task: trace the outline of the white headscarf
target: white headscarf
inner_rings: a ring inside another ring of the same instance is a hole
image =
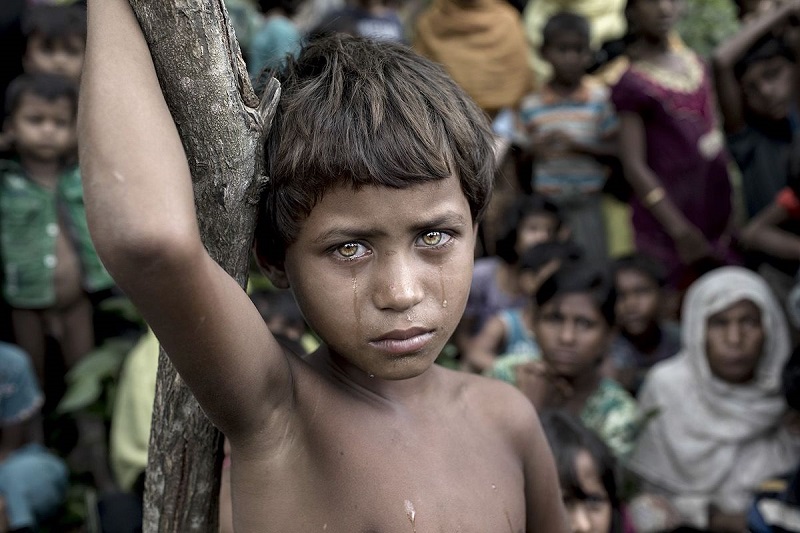
[[[682,323],[683,349],[677,356],[655,366],[647,378],[638,398],[644,413],[657,408],[658,414],[645,426],[630,466],[649,483],[668,493],[687,519],[704,528],[709,502],[729,511],[744,511],[756,486],[765,479],[792,469],[800,458],[800,438],[789,434],[780,422],[787,407],[781,392],[780,375],[791,351],[787,324],[778,303],[765,282],[757,275],[740,267],[724,267],[707,274],[690,287],[683,306]],[[745,384],[728,384],[712,374],[706,355],[706,330],[708,317],[720,312],[743,300],[752,301],[760,310],[765,337],[762,355],[753,380]]]

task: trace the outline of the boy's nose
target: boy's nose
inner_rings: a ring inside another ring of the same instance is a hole
[[[571,321],[567,320],[562,324],[560,331],[559,339],[562,344],[572,344],[575,339],[575,325]]]
[[[422,301],[424,294],[419,277],[418,267],[414,263],[413,258],[403,256],[403,254],[398,253],[377,263],[378,272],[376,285],[374,289],[374,299],[376,306],[380,309],[385,309],[397,311],[407,311]]]

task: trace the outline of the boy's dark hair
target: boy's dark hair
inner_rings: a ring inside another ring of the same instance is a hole
[[[761,38],[747,50],[739,60],[734,64],[734,74],[737,80],[741,80],[748,68],[757,63],[778,57],[782,57],[793,63],[796,62],[795,54],[791,48],[783,40],[771,34],[767,34]]]
[[[541,285],[534,297],[535,303],[540,308],[557,297],[569,294],[584,293],[589,295],[609,327],[615,323],[616,290],[607,272],[603,269],[587,265],[580,261],[575,261],[564,265]]]
[[[664,287],[666,283],[666,274],[663,267],[652,258],[642,254],[635,253],[616,259],[611,266],[611,270],[614,277],[621,271],[632,270],[640,273],[651,279],[660,287]]]
[[[27,40],[33,35],[39,35],[47,42],[66,39],[75,36],[86,38],[87,30],[86,9],[82,4],[64,5],[43,5],[29,7],[22,19],[22,31]]]
[[[64,97],[68,98],[72,107],[74,117],[77,111],[78,93],[76,84],[71,80],[59,75],[42,73],[23,74],[14,79],[9,85],[5,97],[5,116],[10,117],[16,111],[23,96],[27,94],[36,96],[50,102]]]
[[[579,14],[567,11],[563,11],[551,16],[545,25],[542,31],[542,49],[550,46],[555,38],[566,33],[572,33],[577,34],[586,42],[587,48],[589,45],[591,32],[589,23],[587,19]]]
[[[454,177],[458,178],[475,222],[480,220],[490,197],[495,171],[491,129],[487,117],[444,71],[442,67],[418,55],[407,46],[337,34],[314,40],[306,45],[297,59],[290,59],[281,76],[282,95],[266,147],[270,184],[263,195],[256,235],[256,251],[261,259],[276,265],[283,261],[286,248],[295,240],[302,222],[328,190],[342,186],[357,190],[368,185],[399,189]]]
[[[561,214],[557,205],[540,195],[524,196],[517,198],[509,209],[502,223],[499,235],[495,242],[495,254],[508,264],[515,263],[519,258],[515,249],[518,235],[518,228],[522,221],[528,216],[544,214],[553,216],[557,223],[557,229],[561,227],[562,219]]]
[[[583,500],[589,496],[583,491],[575,465],[578,454],[584,451],[588,453],[595,465],[597,473],[608,496],[613,512],[611,532],[615,533],[620,531],[620,517],[621,501],[617,485],[617,464],[613,454],[596,433],[586,427],[574,416],[559,410],[542,412],[541,423],[555,460],[562,491],[566,497]]]

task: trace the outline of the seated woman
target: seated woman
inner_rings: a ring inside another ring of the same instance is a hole
[[[800,436],[791,434],[785,423],[787,405],[781,393],[781,371],[790,353],[788,330],[785,319],[767,284],[756,273],[737,267],[723,267],[702,276],[690,287],[683,305],[682,322],[683,348],[679,355],[655,365],[646,378],[639,397],[641,411],[655,415],[645,426],[629,465],[643,480],[643,489],[669,497],[687,524],[713,531],[746,531],[746,508],[761,481],[792,469],[800,456]]]
[[[616,460],[608,448],[596,434],[581,424],[579,420],[561,411],[550,411],[543,414],[541,420],[546,437],[553,452],[570,527],[573,533],[622,533],[622,507],[617,488],[616,469]]]
[[[490,375],[516,384],[528,397],[540,411],[547,409],[563,409],[579,417],[584,424],[598,434],[618,458],[625,459],[633,449],[640,418],[635,399],[618,384],[603,376],[601,371],[613,338],[615,295],[614,287],[604,272],[572,262],[567,264],[543,283],[535,295],[536,311],[533,316],[533,332],[541,354],[533,354],[526,362],[515,358],[502,358],[495,363]]]

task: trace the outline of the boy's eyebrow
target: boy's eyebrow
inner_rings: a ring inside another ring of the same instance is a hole
[[[359,226],[351,227],[337,227],[324,232],[315,238],[313,242],[319,244],[334,241],[345,240],[357,238],[369,239],[369,238],[385,236],[386,232],[382,229],[376,228],[367,228]],[[465,217],[461,214],[455,211],[447,211],[443,213],[426,220],[422,220],[413,224],[409,229],[415,232],[440,228],[443,229],[448,227],[452,228],[463,227],[466,223]]]

